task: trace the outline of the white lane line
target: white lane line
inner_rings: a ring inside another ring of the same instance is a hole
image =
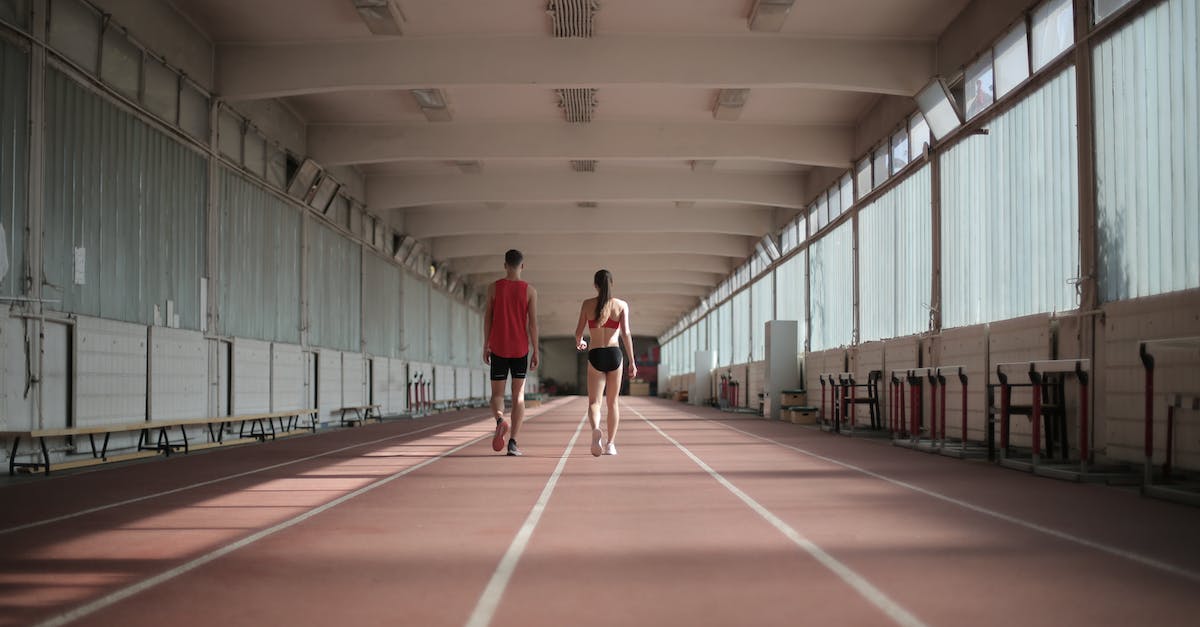
[[[474,610],[466,623],[466,627],[487,627],[491,622],[511,577],[543,513],[583,426],[587,422],[586,414],[577,427],[561,457],[538,499],[504,555],[480,597]]]
[[[880,480],[957,506],[990,517],[1015,525],[1118,557],[1200,583],[1200,573],[1136,553],[1098,542],[1086,539],[1061,531],[949,496],[804,449],[749,432],[717,420],[689,413],[684,414],[710,422],[754,438],[786,448],[803,454]]]
[[[475,444],[494,435],[489,433],[476,437],[460,445],[349,493],[320,506],[199,557],[168,571],[116,591],[75,609],[37,624],[33,627],[56,627],[70,623],[184,574],[221,557],[309,519],[348,501]]]
[[[127,505],[182,492],[287,466],[386,441],[413,435],[437,428],[483,418],[490,414],[482,414],[452,421],[444,422],[413,431],[347,446],[302,458],[192,484],[173,489],[136,497],[67,514],[0,530],[0,535],[21,531]]]
[[[635,408],[626,406],[663,437],[674,445],[700,467],[790,540],[835,574],[868,601],[879,609],[898,625],[909,627],[924,627],[925,623],[873,585],[864,577],[826,552],[721,475],[679,442],[665,432]]]

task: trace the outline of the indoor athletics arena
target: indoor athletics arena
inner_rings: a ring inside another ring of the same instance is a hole
[[[1200,3],[1196,0],[0,0],[0,462],[0,626],[835,627],[1193,626],[1200,624]]]

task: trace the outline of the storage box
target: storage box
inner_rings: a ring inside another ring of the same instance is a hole
[[[650,385],[649,382],[635,381],[631,381],[628,388],[630,396],[649,396]]]
[[[681,390],[675,392],[674,396],[674,400],[681,402],[688,402],[688,398],[689,394],[687,390]]]
[[[817,420],[817,411],[815,407],[793,407],[788,410],[788,414],[790,421],[794,424],[816,424]]]
[[[783,390],[780,405],[782,407],[801,406],[805,406],[807,403],[806,391],[802,390]]]

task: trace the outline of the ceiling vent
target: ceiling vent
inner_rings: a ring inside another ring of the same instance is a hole
[[[780,32],[794,3],[794,0],[756,0],[751,10],[748,20],[749,30],[759,32]]]
[[[595,160],[571,160],[570,163],[571,169],[576,172],[595,172],[597,161]]]
[[[546,10],[550,17],[553,36],[559,38],[589,38],[593,36],[593,19],[599,7],[599,0],[549,0]]]
[[[452,115],[445,93],[440,89],[414,89],[410,92],[427,119],[432,122],[443,122],[452,120]]]
[[[589,209],[598,208],[598,203],[594,201],[581,201],[576,203],[577,207],[582,208]]]
[[[597,104],[596,96],[597,89],[585,88],[555,89],[559,101],[559,107],[563,110],[567,123],[587,123],[592,121],[593,113]]]
[[[750,90],[745,88],[738,88],[736,89],[721,89],[718,93],[713,111],[713,115],[715,119],[727,121],[737,120],[740,116],[743,108],[748,98]]]
[[[403,34],[402,25],[406,19],[395,0],[353,0],[353,4],[365,24],[372,34],[397,36]]]

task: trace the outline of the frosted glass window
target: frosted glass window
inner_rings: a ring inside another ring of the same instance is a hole
[[[733,347],[732,320],[732,306],[730,302],[726,302],[717,309],[717,341],[716,348],[718,365],[723,366],[732,365]]]
[[[776,319],[798,321],[797,353],[802,352],[805,335],[806,313],[805,309],[806,289],[804,276],[806,259],[805,252],[796,255],[779,265],[776,270],[775,297]]]
[[[272,144],[268,146],[267,151],[266,178],[268,183],[277,189],[283,189],[286,187],[287,155],[285,151]]]
[[[245,136],[244,141],[244,164],[249,171],[261,177],[265,176],[266,158],[266,142],[264,137],[256,131],[248,131]]]
[[[1073,44],[1074,40],[1073,9],[1071,0],[1049,0],[1035,10],[1033,16],[1033,67],[1035,71],[1040,70]]]
[[[0,19],[8,22],[27,30],[30,14],[29,0],[4,0],[0,2]]]
[[[736,364],[746,363],[753,360],[751,349],[751,341],[750,334],[753,323],[750,314],[751,295],[750,290],[746,289],[735,295],[732,300],[732,321],[733,351],[731,363]]]
[[[923,156],[930,142],[929,126],[922,114],[918,113],[909,119],[909,138],[910,160],[915,160]]]
[[[815,234],[819,231],[819,227],[817,223],[817,214],[809,208],[807,215],[808,234],[811,236]]]
[[[809,210],[811,216],[815,216],[816,231],[820,231],[822,229],[828,224],[825,212],[820,210],[818,206],[815,204],[810,206]]]
[[[98,67],[98,53],[100,45],[101,25],[100,15],[90,7],[76,0],[57,0],[51,4],[50,26],[49,33],[51,46],[90,73],[95,74]]]
[[[162,119],[174,124],[177,120],[178,113],[179,85],[178,75],[171,69],[155,58],[147,56],[145,60],[144,90],[142,101],[147,109]]]
[[[840,216],[843,212],[840,193],[838,186],[836,184],[828,190],[826,194],[830,215],[834,217]]]
[[[916,98],[918,105],[926,120],[933,136],[938,139],[943,138],[955,129],[961,124],[961,119],[950,95],[942,81],[936,80],[919,92]]]
[[[1008,32],[996,45],[994,51],[995,85],[995,97],[1000,97],[1008,93],[1019,84],[1029,77],[1028,42],[1026,26],[1023,21]]]
[[[857,187],[857,194],[856,198],[860,199],[873,189],[871,174],[871,160],[868,158],[861,161],[856,165],[855,176]]]
[[[809,306],[812,320],[811,333],[811,350],[822,350],[851,344],[853,340],[854,323],[853,300],[853,233],[851,224],[845,223],[828,234],[810,248],[810,265],[811,297]]]
[[[1114,13],[1118,10],[1131,2],[1133,0],[1095,0],[1094,5],[1093,15],[1095,23],[1099,23]]]
[[[796,218],[797,232],[797,238],[798,244],[803,244],[808,238],[808,222],[803,213]]]
[[[798,244],[795,222],[791,222],[781,231],[781,247],[783,252],[787,252],[795,248]]]
[[[932,267],[931,166],[924,164],[916,172],[859,211],[859,249],[865,253],[859,256],[860,341],[871,341],[920,333],[928,328],[929,312],[928,305]]]
[[[138,100],[141,80],[142,51],[128,39],[120,29],[109,28],[105,31],[101,62],[101,79],[122,95],[132,100]]]
[[[832,216],[829,210],[826,194],[823,193],[819,195],[816,206],[818,212],[822,215],[821,224],[828,224],[831,222]]]
[[[237,163],[242,163],[242,119],[227,109],[221,108],[218,118],[218,144],[220,152]]]
[[[886,143],[876,148],[873,154],[873,175],[874,187],[880,186],[887,180],[890,175],[889,168],[889,149]]]
[[[965,101],[965,114],[968,120],[975,117],[994,102],[994,78],[991,52],[990,50],[966,68],[965,75],[966,80],[964,85]]]
[[[853,182],[853,177],[848,173],[842,177],[840,184],[841,206],[843,211],[849,210],[854,203]]]
[[[753,360],[758,361],[765,359],[765,324],[774,318],[774,275],[768,272],[751,286],[751,310],[752,322],[751,331],[752,352]]]
[[[206,95],[185,81],[180,89],[179,122],[181,128],[194,138],[207,142],[209,133],[209,102]]]
[[[903,169],[909,161],[909,140],[907,130],[903,129],[892,136],[891,143],[891,151],[892,171],[893,175]]]

